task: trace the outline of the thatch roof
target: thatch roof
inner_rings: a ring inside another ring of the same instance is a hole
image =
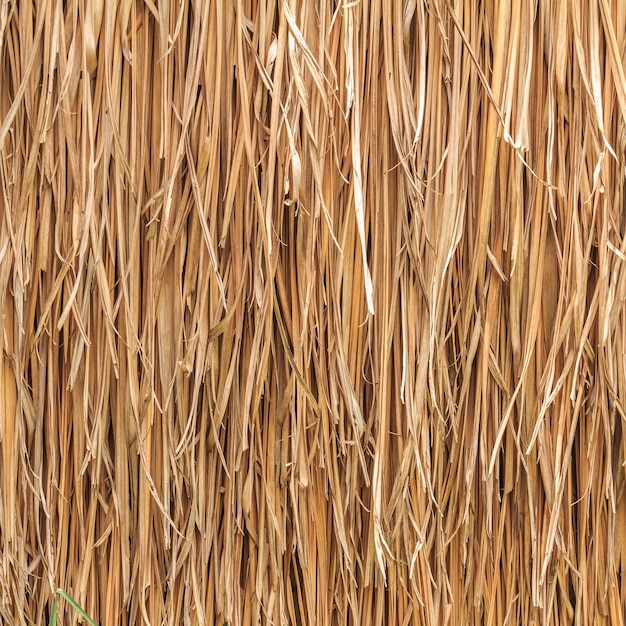
[[[0,3],[0,323],[3,354],[0,376],[0,622],[46,624],[55,588],[65,589],[101,624],[622,624],[626,605],[626,500],[623,496],[626,431],[626,214],[624,193],[626,4],[620,0],[501,2],[395,0],[359,2],[254,0],[173,2],[11,0]]]

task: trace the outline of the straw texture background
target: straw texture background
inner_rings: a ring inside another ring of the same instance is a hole
[[[374,0],[350,2],[299,0],[67,0],[8,0],[0,3],[0,579],[0,623],[47,624],[54,588],[63,587],[101,624],[394,624],[623,624],[626,602],[625,406],[626,390],[626,220],[624,187],[626,128],[626,4],[618,0]],[[77,619],[64,607],[63,624]]]

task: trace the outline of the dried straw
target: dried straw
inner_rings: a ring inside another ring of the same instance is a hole
[[[620,0],[314,2],[266,0],[208,1],[8,0],[0,4],[0,303],[3,355],[0,377],[0,621],[5,624],[46,623],[56,588],[66,589],[101,624],[623,624],[626,607],[626,427],[626,212],[624,208],[626,4]]]

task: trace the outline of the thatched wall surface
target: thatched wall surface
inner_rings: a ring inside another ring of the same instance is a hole
[[[0,3],[0,332],[0,622],[47,624],[54,589],[64,588],[101,624],[623,624],[626,601],[626,500],[623,496],[626,429],[626,214],[624,193],[626,4],[620,0],[454,1],[322,1],[10,0]]]

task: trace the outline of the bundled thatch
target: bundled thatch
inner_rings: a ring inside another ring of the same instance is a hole
[[[65,589],[101,624],[621,624],[626,605],[626,498],[623,494],[626,432],[626,215],[624,186],[626,97],[626,4],[621,0],[460,1],[156,0],[8,0],[0,3],[0,324],[3,352],[0,376],[0,622],[46,624],[55,588]]]

